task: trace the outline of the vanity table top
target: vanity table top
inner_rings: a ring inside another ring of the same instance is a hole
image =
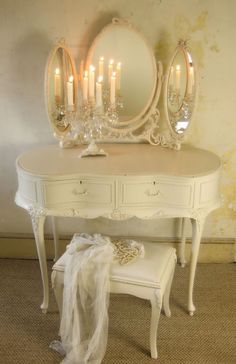
[[[182,146],[182,150],[178,151],[148,144],[104,144],[100,146],[108,153],[108,157],[99,156],[79,158],[80,151],[86,146],[80,146],[69,149],[62,149],[57,145],[54,144],[37,148],[26,152],[19,156],[17,160],[17,168],[22,170],[27,173],[39,176],[48,176],[71,175],[79,173],[87,175],[141,175],[153,175],[158,174],[183,177],[191,177],[204,175],[218,170],[220,166],[220,159],[214,154],[208,151],[188,146]]]

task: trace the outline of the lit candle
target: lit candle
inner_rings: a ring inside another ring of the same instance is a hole
[[[68,106],[72,106],[74,105],[73,84],[73,76],[71,76],[70,75],[69,80],[67,83],[67,100]]]
[[[103,79],[104,73],[104,57],[100,57],[99,62],[99,77],[102,77]]]
[[[92,65],[90,65],[89,68],[89,89],[88,87],[89,92],[89,96],[90,98],[94,98],[94,90],[95,74],[95,67]]]
[[[173,87],[174,83],[174,68],[175,67],[171,66],[169,80],[169,86],[172,87]]]
[[[117,73],[113,72],[110,79],[110,101],[111,105],[114,105],[115,103],[115,98],[116,82],[116,74]]]
[[[112,58],[109,62],[108,67],[108,81],[110,84],[112,73],[113,75],[113,67],[114,61]]]
[[[54,92],[56,103],[60,103],[61,91],[61,82],[60,69],[58,68],[55,69],[54,82]]]
[[[179,90],[180,88],[180,79],[181,69],[180,65],[176,65],[175,81],[175,86],[176,90]]]
[[[194,69],[192,65],[190,65],[189,70],[188,75],[187,90],[188,94],[192,94],[194,81]]]
[[[120,91],[121,85],[121,62],[118,62],[116,68],[116,87],[118,91]]]
[[[101,107],[102,105],[102,80],[103,80],[102,76],[99,76],[97,81],[96,84],[96,105],[97,107]]]
[[[84,73],[82,86],[83,94],[83,101],[87,101],[88,95],[88,71],[85,71]]]

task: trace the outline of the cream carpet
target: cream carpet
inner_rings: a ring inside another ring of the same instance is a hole
[[[106,355],[102,364],[141,364],[156,363],[165,364],[169,363],[224,364],[236,363],[236,264],[198,264],[194,295],[197,308],[195,316],[191,317],[186,313],[188,268],[176,267],[171,296],[171,305],[172,317],[168,318],[162,315],[159,322],[158,339],[159,360],[150,359],[149,348],[149,329],[150,307],[148,302],[131,296],[111,295],[109,314],[109,338]],[[49,343],[53,340],[58,338],[59,319],[52,291],[49,311],[46,315],[42,314],[39,307],[42,299],[42,289],[38,261],[30,260],[22,260],[0,259],[0,364],[21,364],[60,363],[61,359],[60,355],[49,349]],[[52,262],[47,263],[50,271]]]

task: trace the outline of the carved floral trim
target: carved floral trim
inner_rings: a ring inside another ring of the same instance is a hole
[[[33,226],[37,231],[38,227],[38,219],[41,217],[51,216],[72,217],[88,218],[89,219],[93,218],[104,217],[113,220],[126,220],[134,217],[146,220],[150,219],[169,218],[178,218],[185,217],[196,220],[198,224],[202,224],[208,214],[212,211],[215,206],[209,206],[205,208],[193,209],[176,209],[176,211],[172,209],[167,209],[163,208],[156,209],[153,213],[153,209],[148,211],[147,209],[138,211],[140,213],[130,213],[120,209],[116,208],[109,212],[94,213],[85,213],[84,209],[70,208],[49,209],[41,207],[37,207],[30,205],[27,209],[32,221]]]

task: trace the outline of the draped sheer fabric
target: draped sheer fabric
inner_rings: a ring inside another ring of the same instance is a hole
[[[60,329],[61,342],[57,341],[52,342],[50,347],[59,352],[65,354],[65,357],[60,364],[100,364],[105,354],[108,332],[109,281],[110,266],[114,258],[114,253],[115,249],[110,239],[99,234],[90,235],[86,234],[75,234],[70,244],[67,248],[67,259],[65,267],[64,276],[63,306]],[[140,255],[143,256],[142,244],[129,240],[127,244],[133,249],[139,247]]]

